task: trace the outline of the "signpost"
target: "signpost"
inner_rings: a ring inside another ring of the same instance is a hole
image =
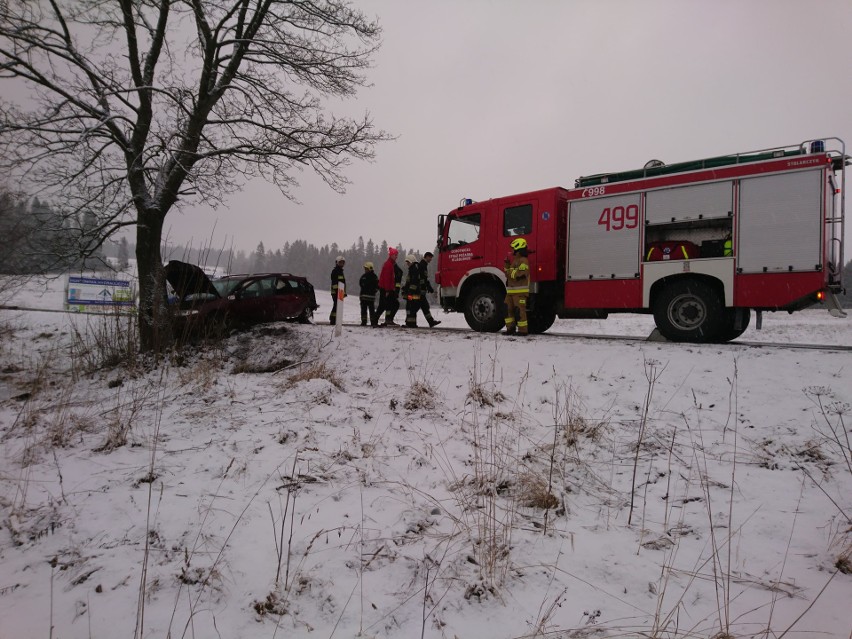
[[[129,280],[118,280],[69,276],[66,288],[65,305],[66,310],[76,312],[125,312],[132,313],[135,309],[134,299],[135,295]]]
[[[342,333],[343,321],[343,308],[345,293],[345,284],[341,282],[338,284],[337,295],[337,312],[335,322],[334,335],[339,337]]]

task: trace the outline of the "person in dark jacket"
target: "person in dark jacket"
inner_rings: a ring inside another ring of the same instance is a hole
[[[333,269],[331,272],[331,285],[332,307],[329,317],[329,323],[332,325],[336,324],[337,313],[338,291],[340,284],[343,284],[344,292],[344,297],[346,296],[345,287],[345,275],[344,273],[345,259],[342,255],[338,255]]]
[[[421,305],[421,275],[418,261],[414,255],[410,254],[405,257],[405,277],[402,288],[403,294],[406,301],[406,314],[405,327],[417,327],[417,313]]]
[[[364,265],[364,272],[359,280],[360,291],[359,295],[361,315],[361,325],[365,327],[369,318],[370,324],[374,326],[378,323],[378,317],[375,306],[375,300],[379,285],[378,277],[374,271],[374,266],[372,262],[366,262]]]
[[[397,266],[396,262],[398,255],[398,250],[392,247],[388,248],[388,257],[381,270],[378,283],[379,289],[379,306],[376,312],[377,323],[383,312],[385,313],[385,321],[380,325],[396,325],[393,321],[393,317],[400,306],[398,298],[399,292],[398,283],[401,278],[401,269]],[[399,276],[396,275],[398,270]],[[376,322],[374,326],[378,325]]]
[[[434,289],[429,281],[428,266],[433,258],[433,253],[427,251],[419,262],[420,280],[421,284],[420,301],[420,308],[429,326],[434,327],[442,322],[439,320],[435,320],[431,314],[430,307],[427,297],[427,293],[434,293]]]

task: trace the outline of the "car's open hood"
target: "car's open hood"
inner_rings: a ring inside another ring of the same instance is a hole
[[[181,299],[193,294],[211,294],[218,298],[220,296],[210,280],[201,268],[195,265],[171,259],[165,267],[165,277],[169,283]]]

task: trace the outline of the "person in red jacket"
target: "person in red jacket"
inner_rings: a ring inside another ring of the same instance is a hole
[[[388,250],[388,257],[382,267],[379,278],[379,304],[376,314],[376,320],[372,325],[377,326],[382,313],[386,312],[386,317],[385,322],[381,325],[396,325],[392,319],[399,307],[399,290],[395,271],[400,268],[395,264],[399,253],[397,249],[390,247]]]

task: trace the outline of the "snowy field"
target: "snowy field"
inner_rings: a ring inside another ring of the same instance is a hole
[[[115,328],[96,317],[61,314],[63,281],[30,284],[0,303],[39,310],[0,310],[0,638],[343,638],[692,637],[852,638],[852,452],[852,352],[727,344],[704,346],[544,335],[522,338],[441,329],[464,326],[463,317],[436,312],[440,329],[346,327],[338,338],[328,325],[273,324],[154,367],[142,362],[131,368],[93,367],[96,340]],[[752,326],[738,341],[852,346],[852,321],[811,309],[794,315],[766,314],[761,332]],[[651,317],[628,315],[601,321],[558,321],[552,332],[645,336],[654,328]],[[327,319],[329,295],[318,292],[318,321]],[[357,308],[346,300],[345,318],[357,322]]]

